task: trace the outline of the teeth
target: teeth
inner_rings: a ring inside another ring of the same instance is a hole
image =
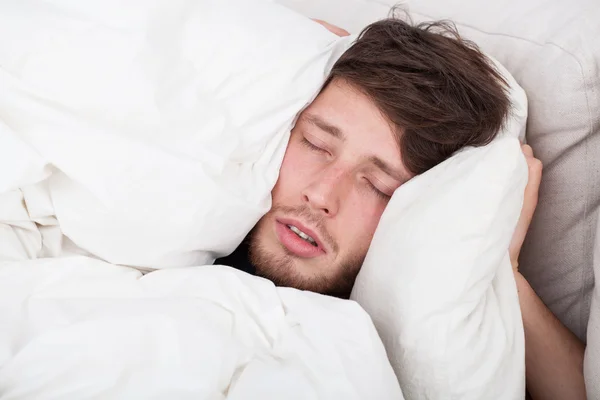
[[[314,246],[317,246],[316,241],[311,237],[300,230],[296,227],[292,225],[287,225],[290,229],[300,237]]]

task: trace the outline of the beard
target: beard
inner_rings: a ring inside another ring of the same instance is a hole
[[[271,249],[266,246],[263,240],[263,233],[266,228],[265,224],[275,219],[269,217],[278,212],[290,216],[300,217],[316,226],[322,240],[326,241],[335,252],[339,249],[333,238],[326,231],[323,218],[315,217],[307,207],[301,207],[295,208],[278,206],[271,209],[257,224],[248,237],[250,262],[256,268],[256,275],[270,280],[277,286],[294,288],[347,299],[350,294],[359,271],[364,261],[366,254],[353,254],[335,263],[323,260],[323,265],[311,266],[310,271],[303,271],[302,264],[302,258],[295,256],[282,247]]]

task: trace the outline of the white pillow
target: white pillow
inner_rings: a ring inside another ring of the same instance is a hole
[[[0,193],[47,178],[38,197],[25,199],[27,209],[37,204],[46,217],[56,217],[63,233],[80,247],[98,257],[114,263],[153,268],[209,264],[216,258],[232,251],[270,206],[270,192],[275,182],[295,115],[317,94],[332,64],[352,39],[339,38],[307,18],[271,2],[260,0],[132,0],[86,1],[52,0],[48,1],[4,2],[0,5],[0,36],[7,38],[0,45],[0,140],[9,146],[0,150]]]
[[[517,138],[504,135],[485,147],[463,150],[445,162],[409,182],[397,190],[382,217],[363,267],[357,279],[352,296],[371,316],[381,336],[406,398],[411,399],[523,399],[525,391],[523,330],[517,294],[507,249],[520,212],[527,175],[526,164]]]
[[[493,143],[489,148],[473,150],[461,154],[398,190],[383,216],[352,295],[371,315],[386,346],[388,354],[407,399],[519,399],[524,397],[524,345],[520,310],[509,261],[499,258],[505,254],[520,209],[526,173],[517,145]],[[386,17],[394,1],[346,0],[323,2],[312,0],[277,0],[310,16],[327,20],[357,33],[368,23]],[[497,66],[510,83],[513,112],[501,136],[524,139],[527,105],[525,94],[510,74],[496,61]],[[512,52],[516,44],[494,47],[492,42],[500,37],[469,29],[471,36],[501,57]],[[447,2],[430,1],[431,10],[449,10]],[[410,10],[426,8],[421,1],[411,5]],[[468,12],[477,8],[455,8],[451,10]],[[515,57],[502,57],[507,64]],[[338,12],[344,2],[345,12]],[[415,20],[422,20],[422,15],[415,15]]]

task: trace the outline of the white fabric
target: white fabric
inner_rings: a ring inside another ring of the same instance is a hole
[[[143,276],[138,271],[79,256],[22,262],[5,262],[0,269],[0,396],[4,400],[171,399],[244,399],[351,400],[374,399],[396,400],[403,398],[392,369],[387,361],[385,351],[368,316],[356,303],[286,288],[275,288],[270,282],[227,267],[177,268],[152,272]]]
[[[466,150],[403,186],[395,194],[383,215],[362,269],[357,279],[352,296],[371,316],[383,340],[391,361],[407,399],[523,399],[525,392],[524,335],[516,288],[507,249],[520,211],[523,191],[527,178],[526,165],[517,139],[505,137],[484,148]]]
[[[146,274],[118,263],[147,269],[208,264],[216,257],[232,251],[270,205],[270,196],[295,116],[317,93],[334,61],[352,39],[340,39],[312,21],[268,1],[224,0],[34,1],[0,2],[0,36],[9,39],[0,42],[0,396],[3,400],[66,399],[403,399],[400,388],[370,317],[355,303],[289,289],[278,289],[264,280],[224,267],[175,268]]]
[[[5,170],[17,171],[1,178],[2,203],[12,207],[3,227],[12,241],[6,259],[43,257],[83,251],[106,261],[151,269],[204,264],[232,250],[265,211],[295,114],[314,97],[335,58],[353,38],[338,39],[318,25],[268,2],[232,0],[175,1],[85,2],[57,0],[14,2],[0,8],[0,35],[16,39],[0,48],[0,136],[7,141]],[[233,387],[245,398],[400,398],[400,390],[369,321],[353,304],[289,290],[276,290],[261,280],[218,268],[153,272],[145,276],[88,257],[4,264],[2,326],[14,327],[5,332],[0,389],[17,398],[45,397],[47,393],[121,399],[143,390],[166,397],[232,395]],[[385,215],[354,294],[375,320],[401,384],[411,398],[516,398],[523,393],[523,342],[516,295],[505,258],[508,229],[514,227],[525,175],[516,139],[505,138],[485,149],[466,151],[400,190]],[[280,309],[278,329],[265,337],[288,337],[299,330],[305,336],[280,354],[264,343],[263,329],[273,319],[271,309]],[[522,134],[524,105],[521,91],[514,87],[515,117],[507,124],[510,135]],[[349,313],[331,304],[354,308],[353,325],[338,319]],[[368,277],[385,278],[384,271],[393,272],[386,284],[371,285]],[[439,198],[472,207],[447,210]],[[294,366],[275,375],[273,360]],[[427,229],[409,231],[397,218]],[[430,251],[449,237],[444,254]],[[298,308],[307,320],[286,319]],[[408,239],[399,254],[395,237]],[[412,203],[432,206],[431,215],[420,207]],[[215,356],[225,364],[221,369],[214,366]],[[447,282],[446,292],[431,292]],[[30,309],[39,297],[41,311]],[[435,275],[451,274],[432,284]],[[173,387],[182,389],[182,396],[173,395]],[[78,348],[59,358],[72,345]]]
[[[0,36],[11,39],[0,46],[0,193],[10,192],[47,179],[47,186],[25,200],[25,211],[39,205],[45,216],[57,220],[63,234],[84,250],[109,262],[149,268],[210,264],[214,258],[230,253],[270,206],[270,192],[276,180],[294,116],[316,95],[332,63],[352,39],[340,39],[319,25],[270,1],[210,0],[151,0],[107,1],[29,0],[0,3]],[[28,226],[30,248],[20,256],[43,256],[36,226]],[[5,235],[24,234],[26,228],[13,224],[1,227]],[[18,224],[35,222],[33,215]],[[61,249],[61,242],[49,247]]]

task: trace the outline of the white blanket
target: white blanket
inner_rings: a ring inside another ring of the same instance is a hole
[[[145,275],[134,269],[112,265],[86,257],[76,256],[67,258],[1,263],[0,271],[0,399],[7,399],[196,399],[402,399],[401,391],[370,318],[356,303],[274,286],[269,282],[227,267],[211,266],[156,271]]]
[[[201,266],[233,250],[270,205],[270,196],[295,116],[316,95],[332,64],[348,43],[306,18],[267,1],[257,0],[27,0],[0,2],[0,36],[8,40],[0,40],[0,399],[43,399],[399,399],[403,395],[369,316],[355,303],[288,289],[277,289],[269,282],[225,267]],[[135,266],[142,270],[166,268],[143,275],[139,270],[118,265]]]

